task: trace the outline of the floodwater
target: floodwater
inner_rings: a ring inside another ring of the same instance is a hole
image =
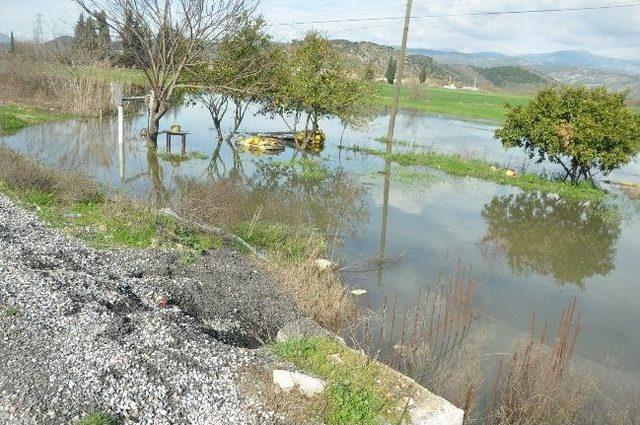
[[[527,332],[534,310],[538,321],[552,324],[574,296],[578,298],[583,327],[576,352],[581,360],[632,382],[640,380],[640,229],[639,202],[620,195],[605,204],[561,200],[552,195],[542,195],[468,178],[455,178],[432,171],[391,165],[390,175],[378,173],[386,168],[383,160],[338,148],[356,145],[384,148],[375,138],[384,134],[387,117],[379,117],[364,129],[344,131],[339,122],[328,119],[321,124],[328,140],[320,157],[330,168],[344,170],[364,188],[357,208],[364,208],[364,214],[356,214],[357,222],[343,222],[338,230],[342,242],[332,250],[333,257],[354,268],[344,272],[344,282],[351,288],[366,289],[373,308],[397,294],[400,305],[411,305],[420,289],[436,281],[440,273],[451,271],[459,262],[467,268],[489,317],[487,353],[509,350],[513,339]],[[163,128],[177,122],[188,132],[187,151],[204,153],[208,158],[177,162],[166,161],[148,149],[136,133],[146,125],[144,116],[127,118],[124,165],[119,162],[114,119],[100,121],[71,121],[28,128],[4,140],[5,145],[43,161],[67,168],[83,170],[111,190],[120,191],[150,202],[160,202],[173,192],[182,176],[204,181],[239,176],[247,181],[263,178],[263,165],[302,155],[289,147],[279,156],[255,156],[215,141],[210,119],[204,107],[192,106],[177,109],[163,120]],[[464,153],[518,168],[552,169],[545,165],[534,166],[519,152],[505,152],[492,137],[492,126],[404,112],[399,117],[396,136],[439,151]],[[248,114],[240,130],[245,132],[286,130],[281,120]],[[640,181],[640,166],[636,161],[611,177],[618,180]],[[380,269],[357,267],[380,254],[397,260]],[[158,152],[165,151],[164,137],[160,137]],[[179,153],[179,140],[175,139],[173,151]]]

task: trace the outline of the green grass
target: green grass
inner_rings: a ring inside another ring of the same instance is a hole
[[[505,174],[506,169],[501,168],[481,160],[465,158],[459,155],[440,153],[430,151],[406,152],[393,153],[389,159],[393,162],[406,166],[422,166],[440,170],[451,175],[476,178],[494,182],[499,184],[515,186],[527,191],[538,191],[557,194],[567,198],[590,200],[603,200],[606,196],[606,192],[602,189],[592,186],[586,182],[574,184],[552,177],[544,176],[532,173],[519,174],[515,177],[510,177]],[[350,148],[353,151],[386,158],[386,151],[355,146]]]
[[[257,248],[265,250],[269,253],[274,254],[281,259],[292,262],[303,261],[309,258],[310,253],[323,252],[327,248],[325,239],[318,233],[309,230],[304,232],[300,230],[295,229],[290,226],[278,223],[266,223],[258,221],[259,222],[244,222],[234,227],[233,232],[238,236]]]
[[[72,118],[70,115],[45,110],[32,107],[27,107],[11,105],[0,105],[0,134],[12,134],[23,128],[31,125],[40,124]]]
[[[500,92],[475,92],[459,90],[449,90],[435,87],[421,86],[424,93],[424,99],[416,100],[410,99],[408,87],[401,88],[401,95],[399,104],[402,109],[415,109],[421,112],[460,118],[498,122],[502,121],[506,114],[505,104],[521,105],[530,100],[530,96]],[[394,86],[387,84],[380,84],[371,102],[377,105],[390,106],[393,98]]]
[[[400,401],[405,394],[397,389],[397,382],[385,376],[379,364],[358,352],[351,350],[335,341],[323,338],[313,337],[312,338],[292,339],[282,342],[273,343],[269,347],[272,352],[282,359],[291,363],[306,372],[326,380],[327,388],[323,395],[328,406],[324,423],[331,425],[358,425],[379,424],[382,417],[390,423],[402,423],[403,412],[400,406]],[[339,355],[340,362],[332,361],[332,356]]]
[[[190,264],[207,251],[221,247],[223,243],[219,238],[192,231],[180,226],[171,218],[157,215],[152,209],[123,199],[113,200],[105,199],[67,204],[59,201],[55,195],[38,190],[11,191],[6,184],[0,185],[0,189],[37,212],[41,219],[49,225],[75,235],[95,247],[104,249],[123,248],[144,248],[162,246],[174,248],[180,252],[180,261],[186,265]]]
[[[75,425],[116,425],[117,421],[110,416],[102,412],[94,412],[85,416],[81,419],[76,422],[75,421]]]

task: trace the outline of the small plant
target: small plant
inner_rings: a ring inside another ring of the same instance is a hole
[[[115,419],[105,413],[101,412],[93,412],[86,415],[81,419],[74,424],[77,425],[116,425],[117,423]]]
[[[16,307],[14,306],[7,306],[5,309],[5,317],[15,317],[18,313],[18,311]]]

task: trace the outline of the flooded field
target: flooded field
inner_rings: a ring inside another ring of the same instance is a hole
[[[413,304],[419,292],[460,265],[475,283],[477,300],[486,312],[484,354],[508,351],[515,338],[528,332],[530,319],[535,311],[538,321],[554,324],[560,311],[576,296],[581,311],[583,328],[576,350],[580,361],[632,383],[640,380],[640,263],[637,259],[640,246],[640,203],[618,193],[604,204],[563,200],[551,194],[524,193],[517,189],[468,178],[454,178],[435,171],[385,164],[383,159],[359,154],[339,147],[358,146],[382,147],[375,139],[383,134],[387,119],[383,115],[361,130],[344,129],[339,122],[325,121],[321,125],[328,138],[325,148],[317,157],[322,167],[339,171],[360,188],[357,199],[341,199],[340,190],[320,178],[315,187],[299,189],[321,198],[305,216],[313,226],[340,238],[330,252],[344,265],[343,282],[351,288],[366,289],[373,310],[397,294],[399,306]],[[3,140],[7,146],[47,163],[86,172],[112,191],[122,192],[159,205],[171,198],[186,177],[202,182],[237,178],[260,190],[291,190],[278,184],[280,164],[304,154],[289,148],[277,156],[259,156],[235,150],[231,144],[216,142],[207,110],[197,106],[178,109],[164,119],[164,127],[177,122],[187,132],[187,158],[167,154],[163,135],[159,138],[158,151],[148,150],[138,134],[147,122],[142,116],[127,119],[124,163],[119,162],[115,120],[64,122],[28,128]],[[417,143],[417,148],[466,154],[517,168],[544,170],[544,165],[534,166],[519,152],[505,152],[492,136],[492,126],[402,112],[397,127],[397,139]],[[249,115],[240,130],[244,132],[285,130],[285,125],[276,119]],[[640,165],[635,161],[612,177],[621,180],[640,182]],[[180,153],[179,140],[172,145],[173,153]],[[388,258],[384,265],[376,265],[375,258]],[[387,175],[380,173],[387,165],[392,171]]]

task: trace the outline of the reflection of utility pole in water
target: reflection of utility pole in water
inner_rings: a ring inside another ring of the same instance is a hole
[[[385,263],[388,215],[388,206],[391,175],[390,165],[396,118],[399,105],[399,99],[402,83],[402,78],[404,67],[411,10],[412,4],[412,0],[407,0],[406,6],[403,31],[401,46],[397,63],[398,65],[395,82],[394,95],[389,120],[386,144],[386,150],[384,176],[383,203],[380,240],[380,246],[377,259],[378,263],[376,279],[378,285],[382,284],[383,268]]]
[[[146,100],[148,96],[135,96],[133,97],[124,97],[119,100],[117,107],[117,111],[118,115],[117,122],[117,134],[119,154],[119,174],[121,182],[124,182],[125,174],[124,133],[124,106],[125,102],[136,100]],[[153,96],[153,90],[150,95]]]
[[[380,243],[377,259],[378,263],[377,267],[376,280],[377,285],[380,286],[382,282],[386,253],[387,231],[390,184],[391,177],[390,172],[390,160],[386,157],[385,162],[383,196],[382,218],[381,222]]]

